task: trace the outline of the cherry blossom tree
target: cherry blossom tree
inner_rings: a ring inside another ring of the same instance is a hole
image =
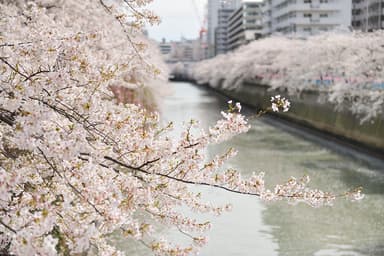
[[[228,89],[238,88],[245,81],[250,81],[271,86],[271,89],[282,88],[287,88],[289,92],[295,94],[299,91],[308,89],[322,91],[327,93],[329,101],[335,104],[338,109],[347,106],[350,111],[360,117],[363,123],[383,114],[384,104],[384,78],[383,67],[384,59],[383,30],[372,33],[363,33],[359,32],[343,33],[330,32],[306,38],[275,36],[255,41],[232,52],[196,64],[192,77],[200,83],[207,83],[214,87],[221,86]]]
[[[314,207],[332,204],[337,197],[345,197],[355,200],[363,197],[359,189],[338,195],[308,188],[309,177],[300,179],[290,178],[286,183],[267,189],[262,173],[243,178],[237,170],[223,168],[224,162],[237,154],[233,148],[211,159],[205,159],[204,150],[208,145],[221,142],[250,129],[247,120],[240,112],[241,105],[229,102],[229,109],[221,114],[223,118],[206,131],[200,129],[197,121],[190,120],[178,139],[171,137],[172,123],[162,124],[159,115],[147,99],[156,96],[162,87],[162,73],[156,52],[141,32],[145,23],[158,23],[158,18],[145,7],[151,0],[106,0],[62,1],[38,0],[30,2],[1,0],[0,5],[0,207],[0,254],[25,255],[75,255],[79,254],[122,255],[108,240],[112,233],[140,242],[159,255],[187,255],[196,252],[206,241],[204,233],[210,226],[209,222],[199,222],[178,212],[176,208],[183,205],[195,211],[221,213],[230,207],[204,202],[191,186],[208,186],[242,194],[255,196],[267,201],[286,200],[293,203],[302,202]],[[191,245],[186,247],[171,244],[160,237],[153,229],[152,221],[175,227],[190,238]],[[276,96],[271,103],[273,111],[286,111],[289,107],[289,101]]]

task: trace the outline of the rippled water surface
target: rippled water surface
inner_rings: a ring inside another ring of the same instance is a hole
[[[211,157],[229,147],[235,147],[239,152],[238,156],[229,162],[228,165],[242,171],[244,175],[261,171],[266,172],[266,181],[271,185],[283,182],[291,176],[301,177],[306,174],[310,176],[312,186],[329,191],[342,192],[361,185],[364,187],[365,199],[357,203],[339,201],[332,207],[314,209],[304,205],[291,206],[283,202],[273,203],[264,203],[254,197],[242,196],[212,189],[203,189],[205,200],[232,203],[234,210],[217,218],[213,218],[213,228],[208,232],[209,244],[201,250],[201,255],[243,256],[252,255],[270,256],[279,255],[285,256],[304,255],[326,256],[330,255],[345,256],[365,255],[384,256],[384,165],[380,163],[366,162],[360,161],[358,155],[347,156],[332,148],[322,146],[317,143],[303,139],[300,135],[288,133],[283,126],[272,126],[263,120],[251,121],[252,129],[246,134],[241,135],[222,145],[211,147],[206,156]],[[219,117],[220,111],[226,108],[227,99],[211,91],[186,83],[172,83],[175,93],[165,101],[163,112],[164,119],[178,123],[194,118],[201,121],[204,127],[213,124]],[[139,245],[121,241],[120,246],[130,255],[150,255],[149,251]],[[184,237],[163,229],[164,234],[170,235],[175,241],[183,242]],[[211,218],[211,216],[202,216],[202,219]]]

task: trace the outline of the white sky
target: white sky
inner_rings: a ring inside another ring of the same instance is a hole
[[[202,20],[204,16],[204,8],[207,0],[154,0],[150,7],[162,20],[161,24],[157,26],[147,27],[150,37],[159,41],[163,38],[167,38],[167,41],[172,40],[179,40],[183,36],[190,39],[196,38],[198,37],[201,24],[198,17],[199,16]],[[195,1],[197,8],[197,14],[194,6],[193,1]]]
[[[158,26],[147,27],[150,37],[159,41],[164,37],[167,41],[172,40],[179,40],[182,36],[188,39],[198,38],[200,29],[203,21],[205,12],[206,12],[205,7],[208,0],[153,0],[152,4],[148,7],[158,15],[159,15],[162,21]],[[247,0],[247,2],[260,2],[263,0]]]

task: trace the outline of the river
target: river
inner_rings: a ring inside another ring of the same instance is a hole
[[[323,256],[333,255],[340,256],[375,256],[384,255],[384,166],[383,162],[355,152],[350,152],[347,148],[329,143],[313,135],[279,123],[267,117],[250,121],[252,128],[247,134],[240,135],[221,145],[210,147],[207,152],[207,158],[234,146],[239,152],[238,156],[231,160],[228,165],[242,172],[246,176],[253,172],[265,171],[267,183],[271,185],[284,182],[292,176],[298,177],[309,175],[311,179],[311,186],[327,191],[340,192],[359,186],[364,186],[365,199],[358,202],[337,201],[334,206],[317,209],[301,204],[295,206],[289,205],[285,202],[265,203],[254,197],[237,195],[218,190],[201,188],[204,193],[204,199],[221,203],[230,202],[234,210],[219,217],[204,216],[212,219],[213,228],[208,232],[209,244],[201,250],[200,255],[241,256],[272,256],[276,255],[287,256],[306,255]],[[228,99],[212,91],[186,83],[172,83],[174,94],[166,99],[162,110],[164,121],[173,121],[179,124],[192,118],[200,121],[204,127],[214,124],[220,116],[220,111],[226,109],[226,103]],[[119,245],[129,255],[140,256],[149,254],[148,250],[138,245],[123,242]],[[180,235],[164,230],[176,241],[183,242]],[[251,114],[252,110],[245,108],[245,114]]]

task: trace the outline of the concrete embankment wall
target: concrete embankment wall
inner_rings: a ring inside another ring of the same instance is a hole
[[[360,123],[360,119],[354,115],[348,110],[344,110],[336,111],[334,105],[326,100],[325,92],[320,92],[313,90],[309,90],[303,91],[296,95],[292,96],[283,91],[270,91],[268,86],[255,84],[250,82],[244,82],[241,87],[231,90],[220,88],[215,88],[226,95],[249,105],[259,108],[266,108],[271,105],[270,100],[271,96],[278,94],[290,99],[292,106],[289,112],[279,115],[282,117],[331,134],[348,139],[351,143],[355,142],[361,145],[378,151],[384,154],[384,117],[380,116],[370,122]]]
[[[284,97],[289,98],[292,103],[291,111],[277,115],[280,117],[332,135],[358,147],[362,147],[373,150],[380,158],[384,158],[384,117],[380,116],[370,122],[360,123],[360,119],[354,115],[348,110],[343,110],[337,111],[332,103],[328,102],[326,93],[313,90],[309,90],[303,91],[296,95],[289,95],[284,91],[276,91],[268,90],[270,86],[249,82],[245,82],[238,88],[230,90],[222,88],[214,88],[214,89],[231,98],[251,106],[258,108],[266,108],[270,106],[270,97],[280,93]]]

